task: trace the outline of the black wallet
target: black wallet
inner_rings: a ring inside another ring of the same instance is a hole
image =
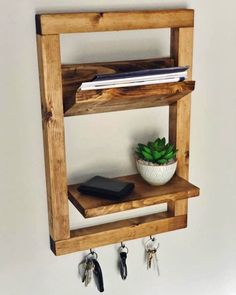
[[[115,200],[119,199],[128,195],[133,191],[134,187],[134,183],[131,183],[115,179],[112,179],[99,176],[95,176],[89,180],[85,182],[80,184],[78,188],[78,191],[83,193],[85,194],[94,195],[100,197],[102,197]]]

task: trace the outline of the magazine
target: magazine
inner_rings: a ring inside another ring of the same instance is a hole
[[[80,87],[81,90],[91,90],[111,88],[125,87],[129,87],[155,84],[176,82],[183,81],[187,76],[187,72],[188,66],[184,67],[174,67],[168,68],[150,69],[134,71],[120,73],[112,74],[97,75],[92,81],[87,82],[83,82]]]

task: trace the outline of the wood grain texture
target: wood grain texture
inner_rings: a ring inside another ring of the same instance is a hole
[[[149,107],[169,105],[189,93],[194,89],[194,83],[193,81],[174,83],[161,84],[130,87],[123,87],[98,90],[82,91],[79,88],[82,82],[92,80],[97,74],[120,73],[118,72],[133,71],[143,69],[147,69],[167,67],[173,66],[173,60],[168,58],[163,59],[154,59],[135,61],[116,62],[78,65],[70,65],[62,67],[63,87],[63,95],[65,116],[69,116],[94,113],[116,111]]]
[[[118,243],[129,240],[144,237],[178,229],[185,228],[187,223],[187,215],[173,217],[170,213],[166,212],[141,217],[124,220],[87,228],[78,229],[78,230],[71,231],[71,238],[66,240],[56,241],[57,242],[51,241],[51,250],[57,255],[61,255],[98,247],[110,244]]]
[[[174,66],[174,59],[168,58],[160,58],[158,59],[146,59],[140,60],[120,61],[112,62],[94,63],[80,64],[66,65],[62,65],[62,76],[63,90],[64,110],[66,111],[73,106],[76,102],[76,94],[78,89],[82,82],[90,81],[94,79],[96,75],[101,74],[113,74],[122,72],[142,70],[147,69],[151,69],[169,67]]]
[[[188,80],[181,85],[165,85],[135,89],[124,89],[119,92],[105,91],[83,94],[76,90],[83,81],[87,81],[98,73],[112,73],[126,69],[132,70],[136,67],[142,68],[149,63],[160,63],[171,66],[176,65],[192,65],[192,50],[194,15],[194,10],[179,9],[177,10],[116,12],[94,13],[77,13],[37,15],[37,32],[42,35],[38,37],[38,47],[41,93],[45,158],[48,198],[49,223],[51,239],[51,248],[56,255],[61,255],[127,240],[143,237],[186,227],[187,223],[187,198],[199,195],[199,189],[187,182],[188,177],[190,112],[190,92],[194,89],[194,84],[191,80],[191,68],[190,68]],[[65,152],[64,125],[64,111],[69,115],[135,108],[170,104],[170,141],[177,144],[178,151],[178,161],[177,176],[166,186],[155,188],[143,184],[136,176],[129,176],[136,181],[136,189],[130,199],[117,203],[111,203],[107,200],[92,200],[93,197],[86,197],[86,201],[75,191],[76,187],[69,186],[70,199],[83,214],[89,216],[96,216],[167,202],[168,206],[168,212],[149,215],[70,231],[69,226]],[[171,58],[155,61],[116,62],[103,64],[61,66],[59,38],[58,34],[65,33],[147,29],[155,28],[171,28]]]
[[[195,85],[195,81],[182,81],[184,82],[172,83],[168,83],[149,85],[141,86],[125,87],[96,90],[82,91],[78,90],[76,94],[75,102],[70,109],[65,112],[65,116],[70,116],[87,114],[100,113],[106,112],[127,110],[153,107],[170,105],[194,90]]]
[[[176,143],[178,151],[177,155],[178,161],[177,174],[187,180],[189,172],[189,152],[190,130],[190,123],[191,101],[191,95],[189,94],[170,106],[169,123],[169,136],[170,142]],[[171,29],[171,55],[175,60],[176,66],[190,65],[188,73],[188,79],[191,80],[192,76],[192,65],[193,43],[193,28],[180,28],[176,29]],[[176,215],[182,215],[187,213],[188,200],[183,200],[175,203],[175,208],[169,208],[170,210],[174,210]]]
[[[48,211],[50,234],[54,241],[69,238],[70,233],[69,226],[67,187],[65,153],[64,130],[64,122],[62,98],[62,88],[61,71],[60,58],[59,35],[51,35],[49,36],[37,36],[40,81],[42,108],[43,134],[44,138],[44,145],[47,187],[48,201]]]
[[[174,59],[168,58],[158,58],[154,59],[148,59],[136,60],[108,62],[92,63],[82,64],[62,65],[62,81],[63,89],[64,109],[66,110],[75,103],[75,99],[76,93],[78,89],[82,82],[89,81],[93,80],[96,75],[113,74],[125,72],[130,71],[135,71],[149,69],[162,68],[174,66]]]
[[[135,183],[135,187],[134,191],[127,197],[119,201],[115,201],[97,197],[93,196],[86,195],[81,193],[77,191],[78,184],[69,186],[68,189],[69,194],[69,198],[72,203],[80,212],[86,218],[90,217],[94,217],[127,210],[133,209],[140,208],[157,204],[173,202],[177,200],[184,199],[197,196],[199,195],[199,189],[195,186],[186,181],[178,176],[174,176],[170,182],[165,185],[161,186],[152,186],[147,183],[142,179],[140,175],[131,175],[127,176],[119,177],[117,178],[124,181]]]
[[[50,34],[73,33],[88,32],[111,31],[147,29],[169,28],[188,27],[193,27],[193,17],[194,11],[190,9],[178,9],[174,10],[156,10],[136,11],[114,12],[91,12],[47,14],[36,15],[37,30],[38,34]]]

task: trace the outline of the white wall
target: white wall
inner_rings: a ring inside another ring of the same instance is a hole
[[[145,268],[142,239],[131,241],[127,243],[130,250],[128,263],[129,269],[129,278],[124,283],[120,278],[116,266],[117,244],[97,249],[105,278],[105,293],[117,295],[131,293],[138,295],[151,294],[180,295],[230,295],[236,294],[236,233],[235,229],[236,219],[235,211],[236,205],[234,190],[236,158],[235,145],[236,118],[235,114],[236,102],[234,91],[236,62],[234,58],[236,47],[235,1],[178,1],[130,0],[108,1],[62,0],[57,2],[33,0],[9,1],[1,0],[0,31],[1,35],[0,50],[0,144],[1,173],[0,194],[1,198],[0,213],[0,295],[49,295],[98,294],[92,283],[86,290],[82,285],[77,274],[77,265],[85,252],[56,257],[49,251],[46,197],[38,74],[36,53],[34,13],[53,11],[92,11],[173,7],[187,7],[196,9],[195,45],[194,52],[194,78],[197,82],[192,104],[190,180],[201,187],[201,198],[189,200],[189,229],[158,235],[161,245],[159,258],[161,270],[161,278],[154,272],[147,272]],[[134,170],[130,150],[134,143],[150,136],[167,134],[167,109],[163,108],[75,117],[66,119],[66,131],[68,170],[68,175],[70,182],[85,178],[95,173],[110,175],[128,174]],[[164,31],[158,35],[150,31],[148,35],[141,32],[128,32],[119,33],[119,38],[112,33],[94,35],[86,34],[76,37],[74,42],[68,36],[62,39],[64,61],[83,61],[140,58],[167,54],[168,34]],[[71,207],[71,226],[86,225],[75,209]],[[103,154],[102,149],[105,144],[110,153]],[[105,221],[101,218],[89,222],[94,223]]]

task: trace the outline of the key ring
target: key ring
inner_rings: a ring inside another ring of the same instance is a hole
[[[128,254],[129,251],[127,246],[125,246],[125,245],[122,241],[121,244],[120,249],[119,247],[120,252],[126,252]]]
[[[97,260],[98,256],[98,254],[92,249],[90,249],[90,253],[86,255],[85,259],[86,257],[86,260],[91,256],[95,259]]]
[[[150,235],[149,239],[145,242],[145,249],[148,250],[152,250],[150,249],[157,250],[159,248],[160,244],[158,242],[157,244],[156,238]]]

